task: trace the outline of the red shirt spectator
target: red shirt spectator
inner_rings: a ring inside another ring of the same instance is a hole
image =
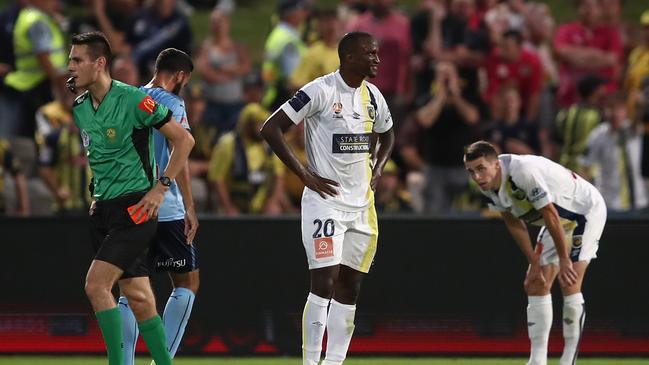
[[[580,0],[578,12],[580,21],[562,25],[558,29],[554,39],[554,47],[560,62],[560,78],[558,94],[558,102],[560,106],[566,107],[574,103],[577,99],[576,83],[587,74],[595,74],[609,81],[606,88],[609,93],[616,91],[617,87],[616,81],[623,54],[623,46],[620,33],[616,28],[599,24],[601,13],[601,6],[597,0]]]
[[[349,24],[349,31],[360,31],[370,33],[379,42],[379,57],[381,61],[377,77],[371,80],[382,92],[387,97],[394,95],[405,95],[407,91],[409,75],[409,65],[412,49],[410,34],[410,23],[408,18],[398,12],[389,5],[385,7],[374,4],[371,10],[360,15]]]
[[[493,106],[493,111],[497,114],[499,108],[493,105],[493,98],[504,86],[513,87],[519,92],[528,120],[534,120],[538,109],[538,97],[542,87],[543,73],[539,57],[534,52],[522,48],[522,35],[519,31],[510,30],[503,35],[503,39],[500,47],[493,50],[487,58],[485,65],[487,73],[488,86],[484,95],[486,101]]]

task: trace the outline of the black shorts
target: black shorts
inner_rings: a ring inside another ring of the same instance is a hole
[[[147,259],[138,261],[137,265],[130,270],[125,272],[121,279],[149,276],[151,271],[164,272],[187,273],[198,269],[198,253],[194,242],[190,246],[186,242],[184,231],[185,224],[183,219],[179,220],[163,222],[158,222],[156,233],[151,246],[148,252]]]
[[[169,271],[179,273],[187,273],[198,269],[198,253],[194,242],[190,246],[186,242],[186,237],[184,233],[185,223],[183,219],[179,220],[163,222],[158,222],[157,232],[151,249],[149,253],[149,261],[152,269],[160,272]]]
[[[151,220],[138,224],[134,223],[127,210],[131,205],[137,204],[146,192],[139,192],[108,200],[97,202],[95,211],[90,217],[90,230],[93,247],[96,253],[95,259],[108,262],[123,270],[125,276],[139,276],[136,270],[146,263],[149,249],[156,231],[157,224],[156,220]]]

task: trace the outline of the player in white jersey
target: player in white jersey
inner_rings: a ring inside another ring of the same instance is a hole
[[[546,365],[548,340],[552,321],[552,302],[550,292],[554,281],[558,276],[563,296],[563,325],[564,349],[559,365],[573,365],[576,361],[579,343],[585,319],[584,301],[581,288],[585,273],[590,260],[596,258],[599,241],[606,221],[606,206],[603,198],[596,188],[578,175],[562,166],[543,157],[528,155],[498,154],[489,142],[480,141],[472,144],[466,149],[464,157],[465,167],[482,192],[489,200],[489,208],[500,212],[509,231],[529,262],[529,266],[524,284],[528,299],[527,315],[528,333],[531,343],[531,353],[528,365]],[[542,227],[533,250],[526,223]]]
[[[359,32],[345,34],[339,43],[338,50],[341,65],[339,70],[308,83],[267,120],[261,132],[277,155],[305,184],[302,200],[302,237],[310,270],[311,286],[303,314],[303,364],[316,365],[320,360],[323,336],[326,327],[328,337],[326,355],[322,365],[343,364],[353,332],[356,303],[363,275],[368,272],[376,251],[378,234],[377,216],[374,206],[374,189],[393,148],[394,137],[390,112],[382,95],[376,87],[364,79],[376,76],[379,62],[377,42],[370,34]],[[305,120],[305,138],[308,166],[303,166],[286,143],[282,134],[293,124],[297,124]]]

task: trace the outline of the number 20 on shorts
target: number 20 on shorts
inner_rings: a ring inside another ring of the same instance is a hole
[[[316,228],[313,234],[314,242],[315,255],[316,259],[330,257],[334,257],[334,248],[332,236],[334,235],[335,229],[334,221],[331,219],[326,219],[323,223],[323,221],[319,219],[315,219],[313,222]]]

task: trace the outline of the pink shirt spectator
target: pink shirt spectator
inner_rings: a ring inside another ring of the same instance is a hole
[[[370,81],[380,89],[383,94],[394,94],[405,95],[408,79],[409,63],[412,52],[412,47],[410,35],[410,22],[405,16],[395,11],[391,11],[387,17],[380,19],[375,18],[371,11],[367,11],[357,17],[349,24],[348,31],[362,31],[370,34],[378,41],[380,62],[378,76]]]
[[[554,49],[558,50],[565,46],[588,47],[598,49],[605,52],[614,54],[621,64],[623,53],[623,46],[621,36],[619,32],[616,28],[607,26],[598,26],[592,30],[586,27],[580,22],[565,24],[559,27],[554,39]],[[590,69],[580,68],[563,61],[560,64],[560,77],[558,95],[558,102],[560,106],[567,107],[577,101],[576,83],[585,75],[594,73],[608,80],[607,91],[610,93],[616,91],[617,87],[616,79],[617,77],[617,67],[613,66],[605,67],[594,70]]]
[[[494,49],[488,57],[486,61],[486,67],[488,82],[488,86],[485,95],[486,102],[490,102],[493,96],[498,93],[501,87],[506,86],[513,86],[518,90],[524,105],[528,105],[530,98],[535,94],[539,93],[542,87],[543,78],[543,74],[540,61],[536,54],[526,49],[522,49],[519,59],[513,62],[509,62],[501,57],[498,49]]]

